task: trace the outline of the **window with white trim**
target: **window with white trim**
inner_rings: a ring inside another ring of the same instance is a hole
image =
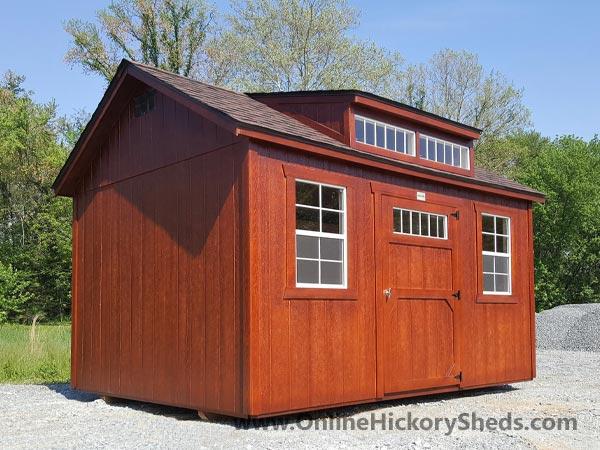
[[[510,218],[506,217],[488,214],[482,214],[482,220],[483,290],[483,294],[511,294],[511,253]]]
[[[400,208],[393,208],[393,223],[394,233],[442,239],[447,239],[447,216],[425,212],[411,210]]]
[[[419,152],[420,158],[448,165],[465,169],[470,169],[469,147],[460,145],[447,141],[421,134],[419,141]]]
[[[415,133],[411,131],[396,126],[357,115],[355,118],[355,131],[356,141],[359,142],[404,154],[415,156]]]
[[[347,250],[346,227],[346,187],[337,186],[296,179],[296,287],[346,288],[347,282]]]

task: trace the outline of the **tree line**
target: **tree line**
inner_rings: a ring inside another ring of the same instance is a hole
[[[548,194],[547,205],[534,205],[535,276],[538,311],[564,303],[600,302],[600,143],[596,137],[588,142],[574,136],[546,138],[533,131],[529,112],[523,102],[523,92],[501,73],[485,69],[473,53],[443,49],[421,64],[406,63],[400,54],[353,35],[360,23],[360,13],[344,0],[232,0],[228,14],[222,14],[204,0],[113,0],[107,8],[98,11],[93,22],[72,18],[63,25],[72,42],[64,60],[73,66],[110,81],[123,57],[231,89],[246,92],[360,88],[485,130],[476,147],[476,164]],[[89,118],[86,112],[59,118],[55,103],[36,103],[23,86],[24,78],[7,71],[0,85],[0,321],[23,321],[40,314],[48,320],[59,320],[70,315],[71,237],[71,202],[54,196],[50,186]]]

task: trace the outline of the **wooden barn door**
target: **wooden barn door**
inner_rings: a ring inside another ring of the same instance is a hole
[[[378,365],[378,391],[381,396],[410,391],[460,385],[460,371],[456,345],[457,329],[457,304],[459,297],[457,240],[459,220],[457,210],[449,206],[406,199],[382,194],[378,197],[377,240],[376,263],[377,267]]]

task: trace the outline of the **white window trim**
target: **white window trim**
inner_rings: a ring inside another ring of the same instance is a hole
[[[512,250],[511,243],[512,239],[511,232],[511,217],[487,213],[482,213],[482,226],[481,230],[482,248],[483,246],[483,234],[494,236],[494,242],[496,236],[503,236],[507,237],[507,247],[508,253],[485,251],[482,250],[482,255],[487,256],[493,256],[508,257],[508,291],[504,291],[500,292],[496,291],[486,291],[482,289],[484,295],[488,295],[505,296],[512,295]],[[508,234],[496,233],[496,218],[507,219],[508,230]],[[494,217],[494,233],[486,232],[483,231],[483,216]],[[483,274],[492,274],[489,272],[483,272],[483,257],[482,260],[482,286],[483,284]],[[494,271],[494,275],[499,274]],[[494,280],[494,287],[495,285],[495,278]]]
[[[420,139],[422,138],[426,140],[425,156],[420,156],[421,158],[426,160],[435,162],[453,167],[470,170],[470,150],[468,147],[449,141],[429,136],[421,133],[420,135]],[[432,141],[435,142],[436,148],[435,154],[437,158],[437,143],[441,143],[445,146],[447,144],[454,146],[458,146],[460,150],[459,153],[459,165],[454,165],[454,153],[452,150],[452,164],[447,163],[443,161],[439,161],[436,159],[430,159],[428,156],[428,141]],[[466,150],[466,167],[462,167],[462,160],[463,150]],[[419,142],[419,146],[421,145]],[[421,154],[421,147],[420,152]]]
[[[303,258],[297,256],[297,239],[294,239],[295,251],[294,255],[296,268],[295,277],[296,287],[301,288],[336,289],[348,289],[348,260],[347,223],[347,202],[346,187],[302,179],[299,178],[294,181],[320,186],[319,191],[319,202],[321,205],[321,186],[333,188],[342,190],[342,202],[343,208],[339,210],[300,204],[295,203],[294,208],[299,207],[342,213],[342,227],[343,233],[339,234],[335,233],[321,232],[295,229],[295,237],[299,235],[317,237],[338,239],[343,241],[342,270],[343,268],[342,279],[342,284],[303,283],[298,283],[298,260],[305,260],[318,261],[319,273],[319,281],[321,277],[321,261],[339,263],[340,261],[329,260],[320,258],[316,260],[311,258]],[[320,215],[320,221],[322,220]]]
[[[419,237],[430,239],[448,240],[448,216],[441,214],[434,213],[426,211],[421,211],[404,208],[398,207],[394,207],[393,210],[403,211],[407,211],[413,213],[419,213],[419,224],[420,222],[420,214],[426,214],[429,216],[444,217],[444,237],[432,236],[428,236],[421,234],[419,234],[400,232],[393,230],[393,233],[396,234]],[[410,224],[410,228],[412,232],[412,219]]]
[[[365,137],[365,141],[359,141],[356,138],[356,130],[354,132],[356,141],[363,144],[390,151],[392,152],[414,157],[416,156],[416,132],[384,122],[358,115],[354,115],[355,123],[357,119],[363,120],[364,124],[363,130],[363,134]],[[395,133],[397,129],[405,134],[404,148],[407,149],[408,137],[412,137],[412,152],[402,152],[397,150],[397,144],[394,145],[394,150],[387,148],[387,132],[386,128],[393,128]],[[384,147],[374,144],[370,144],[366,142],[366,123],[368,122],[373,123],[375,128],[375,143],[376,141],[376,133],[377,125],[384,126]]]

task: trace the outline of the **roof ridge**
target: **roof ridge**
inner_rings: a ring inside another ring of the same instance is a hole
[[[230,93],[240,95],[248,98],[252,98],[248,94],[231,89],[216,85],[210,84],[210,83],[186,76],[173,72],[154,66],[146,64],[136,61],[125,58],[122,59],[129,64],[154,71],[158,71],[164,73],[165,75],[172,76],[183,79],[188,82],[191,81],[200,84],[204,85],[206,87],[224,91]]]

